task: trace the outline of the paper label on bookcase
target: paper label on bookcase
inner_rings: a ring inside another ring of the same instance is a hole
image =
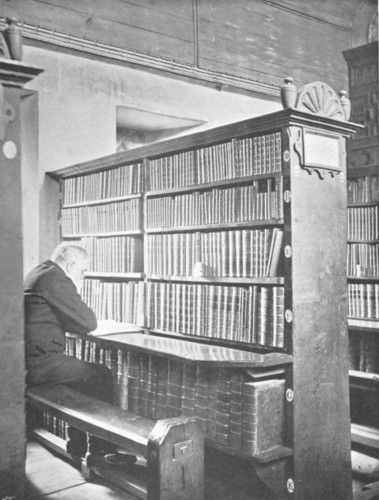
[[[328,170],[339,171],[341,170],[339,156],[340,158],[339,141],[339,137],[331,135],[309,130],[304,130],[304,167],[317,167]]]

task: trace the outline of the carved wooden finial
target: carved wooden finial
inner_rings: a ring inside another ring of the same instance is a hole
[[[23,45],[23,41],[22,32],[20,28],[17,24],[17,19],[13,17],[6,17],[7,28],[3,31],[3,36],[8,48],[8,58],[16,60],[22,60]]]

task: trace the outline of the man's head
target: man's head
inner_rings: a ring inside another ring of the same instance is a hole
[[[87,252],[83,247],[75,244],[66,243],[62,243],[57,246],[52,255],[51,260],[61,267],[68,277],[70,277],[78,288],[79,288],[86,272],[88,267],[88,260],[89,260]]]

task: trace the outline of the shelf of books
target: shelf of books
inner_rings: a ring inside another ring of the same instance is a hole
[[[116,333],[90,337],[68,336],[66,354],[110,366],[115,378],[115,404],[152,419],[181,415],[196,416],[205,435],[207,445],[251,461],[262,480],[283,497],[319,499],[322,491],[338,490],[341,498],[349,498],[348,468],[337,464],[348,464],[350,449],[347,388],[348,350],[346,335],[344,264],[346,233],[345,139],[357,130],[353,124],[290,109],[148,146],[49,173],[62,185],[61,229],[63,239],[80,243],[87,248],[92,260],[82,295],[101,320],[138,325],[140,333]]]
[[[138,316],[143,306],[143,265],[142,194],[144,190],[144,167],[141,161],[116,167],[109,170],[71,177],[64,180],[61,185],[61,206],[60,215],[62,239],[76,243],[86,248],[90,257],[90,266],[86,275],[82,292],[84,299],[95,312],[99,320],[112,320],[128,325],[138,325]]]
[[[373,166],[369,169],[366,165],[363,176],[358,168],[347,170],[348,176],[347,186],[348,190],[348,230],[347,261],[348,283],[348,310],[350,365],[351,419],[354,425],[362,425],[379,429],[378,406],[376,402],[378,397],[379,363],[379,166]]]
[[[379,374],[379,148],[378,119],[375,102],[378,96],[378,42],[345,51],[344,55],[349,67],[349,91],[352,107],[352,120],[365,125],[348,143],[347,172],[348,230],[347,239],[348,313],[350,362],[350,378],[351,418],[354,425],[352,435],[353,442],[360,444],[360,438],[356,436],[356,426],[367,426],[371,428],[370,435],[374,433],[379,434],[379,407],[378,402],[379,388],[378,384]]]

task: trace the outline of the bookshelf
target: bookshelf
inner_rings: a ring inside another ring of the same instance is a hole
[[[348,143],[347,174],[348,204],[347,268],[348,280],[348,310],[350,361],[351,417],[354,425],[371,427],[369,435],[379,434],[378,404],[379,344],[379,183],[379,141],[377,108],[378,92],[378,42],[373,43],[343,52],[349,68],[349,91],[352,107],[352,120],[365,126]],[[353,426],[353,441],[361,444],[354,431]]]
[[[60,229],[62,240],[77,243],[85,247],[91,257],[90,264],[82,292],[84,299],[95,312],[99,320],[113,320],[128,326],[141,323],[139,318],[143,307],[143,228],[142,219],[143,215],[142,202],[144,187],[144,166],[142,162],[133,162],[108,170],[91,173],[85,176],[76,176],[66,179],[61,185]]]
[[[143,269],[138,280],[130,279],[123,269],[93,268],[86,278],[85,297],[103,319],[116,319],[125,311],[120,296],[137,297],[137,306],[128,308],[135,316],[120,319],[136,322],[142,332],[82,338],[70,335],[67,345],[67,354],[107,364],[113,371],[117,395],[115,403],[140,414],[159,418],[178,414],[195,415],[204,429],[207,445],[250,462],[263,482],[281,498],[326,498],[332,491],[341,498],[351,499],[349,406],[348,401],[348,350],[346,330],[346,278],[345,274],[346,236],[346,185],[345,140],[358,129],[353,123],[288,108],[272,114],[154,144],[49,173],[61,184],[63,239],[76,239],[103,258],[102,239],[116,237],[97,230],[102,211],[92,211],[93,207],[107,206],[107,216],[118,217],[120,212],[114,205],[138,199],[138,213],[131,216],[134,234],[124,237],[137,239],[143,247]],[[120,201],[118,197],[132,194],[116,192],[115,200],[97,186],[97,196],[90,194],[90,179],[132,165],[141,165],[140,186],[133,194],[141,197]],[[87,193],[73,198],[71,190]],[[111,225],[117,233],[119,227],[112,218]],[[112,263],[120,255],[113,249]],[[79,212],[83,226],[76,227]],[[136,296],[129,290],[134,282]],[[325,91],[316,84],[313,91]],[[126,272],[140,272],[133,267]]]

